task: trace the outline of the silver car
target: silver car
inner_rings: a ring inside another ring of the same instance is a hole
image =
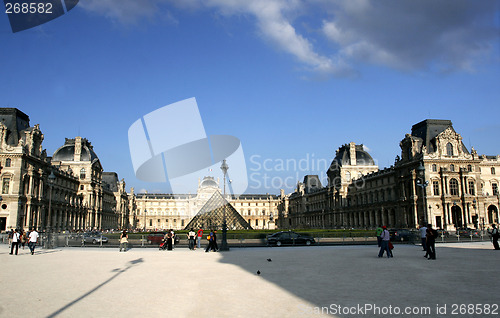
[[[102,243],[106,243],[108,242],[108,238],[97,233],[84,233],[82,239],[85,243],[100,244],[102,240]]]

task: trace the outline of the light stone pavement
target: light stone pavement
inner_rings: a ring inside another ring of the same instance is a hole
[[[51,250],[37,249],[35,255],[30,255],[28,247],[17,255],[9,255],[7,245],[0,245],[0,317],[252,317],[496,317],[500,315],[498,288],[500,251],[494,251],[490,242],[475,243],[457,243],[437,245],[437,261],[425,260],[420,246],[396,245],[393,259],[377,258],[377,246],[338,246],[235,248],[223,253],[206,253],[202,250],[190,251],[184,248],[172,251],[138,248],[120,253],[115,248],[59,248]],[[491,315],[477,314],[486,304],[491,306]],[[400,311],[411,310],[409,315],[396,314],[397,307]],[[459,305],[475,305],[473,309]],[[437,305],[440,309],[442,314],[437,314]]]

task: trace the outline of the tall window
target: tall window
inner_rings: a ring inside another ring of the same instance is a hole
[[[472,165],[469,164],[467,167],[468,172],[472,172]]]
[[[494,175],[496,174],[495,168],[493,166],[491,169],[491,174]]]
[[[5,178],[3,179],[2,190],[2,194],[8,194],[9,192],[10,182],[10,178]]]
[[[82,168],[80,171],[80,179],[85,179],[86,177],[86,172],[85,168]]]
[[[470,181],[468,182],[468,186],[469,194],[471,195],[475,195],[475,192],[474,181]]]
[[[459,194],[458,185],[458,181],[456,179],[452,178],[450,181],[449,186],[450,184],[450,194],[456,196],[460,195]]]
[[[492,187],[493,195],[498,195],[498,187],[497,183],[492,183]]]
[[[452,164],[450,166],[450,171],[453,172],[455,171],[455,166],[456,165]]]
[[[7,158],[5,162],[5,167],[11,167],[11,159],[9,158]]]
[[[446,148],[447,156],[453,156],[453,147],[451,143],[447,143]]]
[[[432,167],[432,172],[437,172],[437,168],[436,164],[433,164]]]
[[[438,181],[434,181],[432,182],[433,186],[433,192],[435,196],[439,196],[439,183]]]

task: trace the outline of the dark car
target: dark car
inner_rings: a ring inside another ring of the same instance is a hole
[[[407,229],[391,229],[389,230],[390,236],[390,240],[393,241],[409,241],[413,239],[415,235],[415,233]]]
[[[161,244],[163,240],[165,233],[163,232],[153,232],[155,233],[151,233],[147,236],[147,240],[149,244]]]
[[[308,235],[303,234],[299,234],[291,231],[281,231],[283,232],[278,232],[267,236],[267,244],[270,245],[282,246],[283,245],[308,245],[315,244],[314,238]]]

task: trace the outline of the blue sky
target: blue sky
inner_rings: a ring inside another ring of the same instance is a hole
[[[221,0],[193,0],[181,1],[159,0],[81,0],[78,6],[63,16],[36,28],[12,34],[6,14],[0,14],[0,107],[18,107],[30,116],[31,124],[39,124],[45,136],[44,147],[50,155],[69,138],[79,135],[90,140],[106,171],[116,171],[135,191],[170,192],[169,184],[143,182],[135,178],[128,146],[127,131],[131,124],[146,114],[168,104],[192,97],[196,97],[207,135],[232,135],[241,139],[249,177],[249,193],[278,193],[281,186],[289,193],[305,174],[325,175],[324,169],[313,168],[311,163],[331,162],[339,146],[352,141],[366,146],[381,168],[390,166],[400,152],[399,143],[414,124],[428,118],[451,120],[467,147],[474,146],[479,154],[500,155],[499,129],[500,102],[500,1],[395,1],[257,0],[251,1]],[[279,169],[281,160],[309,162],[304,169]],[[272,169],[257,169],[265,160]]]

